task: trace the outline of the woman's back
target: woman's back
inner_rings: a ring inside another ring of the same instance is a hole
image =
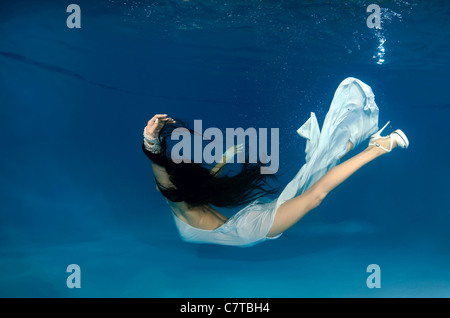
[[[254,245],[260,242],[271,238],[267,236],[275,215],[275,200],[271,202],[255,200],[228,219],[222,214],[213,208],[207,205],[200,206],[193,208],[189,208],[185,202],[178,203],[167,201],[172,210],[175,223],[181,237],[184,241],[196,243],[210,243],[245,247]]]
[[[226,222],[228,218],[210,206],[208,205],[204,205],[192,207],[185,202],[175,202],[167,201],[168,204],[175,216],[176,217],[183,222],[195,228],[206,230],[212,230],[216,229],[222,225]]]

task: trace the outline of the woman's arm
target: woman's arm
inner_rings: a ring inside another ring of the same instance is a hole
[[[221,162],[220,162],[211,170],[211,174],[214,174],[215,176],[219,175],[221,171],[227,162],[228,163],[232,158],[232,157],[239,153],[243,151],[243,146],[241,143],[240,145],[236,145],[232,147],[231,147],[223,154]]]
[[[149,120],[145,128],[144,133],[145,136],[144,141],[144,145],[147,150],[156,155],[160,149],[159,141],[158,137],[161,130],[166,124],[172,124],[176,122],[173,119],[167,116],[167,114],[156,114],[153,118]],[[169,175],[164,167],[152,160],[151,162],[153,171],[155,178],[159,184],[165,188],[175,188],[170,179]]]

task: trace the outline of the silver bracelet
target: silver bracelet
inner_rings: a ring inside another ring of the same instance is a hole
[[[144,147],[149,151],[152,153],[157,154],[161,152],[161,144],[158,138],[153,138],[146,134],[145,128],[143,134],[144,138]]]

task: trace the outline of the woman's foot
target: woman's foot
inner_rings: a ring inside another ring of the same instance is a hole
[[[374,148],[378,149],[381,153],[386,153],[389,151],[385,151],[389,149],[390,151],[396,147],[397,147],[397,142],[395,137],[394,139],[391,134],[390,136],[381,137],[377,139],[372,139],[368,147],[369,148]],[[391,143],[391,139],[393,138],[392,143],[392,146]]]
[[[385,129],[390,122],[388,121],[380,130],[371,136],[368,149],[376,147],[382,152],[389,152],[396,147],[399,146],[406,149],[409,145],[408,139],[402,130],[398,129],[393,132],[388,136],[381,136],[382,131]]]

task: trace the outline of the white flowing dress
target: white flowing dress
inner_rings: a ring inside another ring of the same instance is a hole
[[[207,243],[247,247],[260,243],[268,239],[278,238],[281,234],[272,238],[267,237],[273,223],[278,207],[288,200],[304,192],[328,171],[340,162],[339,158],[344,155],[347,150],[348,140],[356,147],[378,129],[378,118],[379,110],[375,102],[372,90],[368,85],[355,78],[349,77],[340,83],[334,95],[331,105],[320,130],[315,114],[311,112],[310,118],[297,130],[298,134],[306,139],[306,161],[297,174],[288,184],[276,200],[257,200],[245,207],[227,220],[224,224],[213,230],[204,230],[193,227],[173,215],[175,219],[175,223],[181,237],[185,241],[195,243]]]

